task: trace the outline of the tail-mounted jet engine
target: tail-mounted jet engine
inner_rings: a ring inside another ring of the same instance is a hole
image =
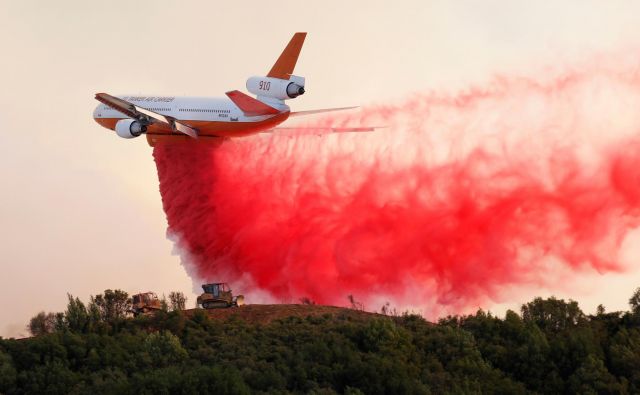
[[[281,100],[285,100],[295,98],[305,93],[304,84],[305,86],[305,78],[291,75],[289,80],[267,77],[261,77],[255,76],[248,79],[246,86],[248,91],[256,95],[269,97]]]
[[[123,138],[129,139],[137,137],[146,132],[146,126],[136,120],[130,119],[122,119],[116,123],[115,128],[117,135]]]

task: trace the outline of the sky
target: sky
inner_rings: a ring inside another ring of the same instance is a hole
[[[63,311],[67,292],[84,300],[108,288],[120,288],[130,293],[152,290],[159,294],[182,290],[194,304],[194,287],[166,235],[166,220],[161,204],[155,165],[145,139],[124,141],[92,120],[95,93],[218,96],[232,89],[243,89],[247,77],[266,73],[294,31],[309,32],[295,71],[307,78],[307,93],[291,104],[295,110],[332,107],[394,103],[428,90],[456,91],[491,79],[494,75],[526,73],[560,62],[577,62],[590,56],[640,47],[640,3],[632,1],[395,1],[231,2],[169,1],[53,2],[0,0],[0,177],[1,183],[0,218],[0,336],[24,336],[28,319],[40,311]],[[640,283],[640,270],[632,265],[626,273],[613,274],[586,273],[569,289],[559,284],[551,289],[529,289],[512,298],[483,308],[500,312],[507,308],[516,309],[532,295],[553,295],[578,300],[588,313],[601,302],[610,310],[626,309],[629,296]],[[640,257],[634,249],[637,233],[625,243],[623,255],[629,262]]]

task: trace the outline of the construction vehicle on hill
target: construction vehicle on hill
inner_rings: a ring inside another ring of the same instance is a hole
[[[202,286],[204,293],[197,297],[197,304],[205,309],[226,308],[234,306],[236,307],[244,305],[244,295],[239,295],[234,297],[230,288],[227,283],[211,283],[207,284],[203,284]]]
[[[131,311],[135,317],[141,314],[149,314],[158,311],[162,309],[162,305],[156,294],[152,292],[147,292],[143,293],[140,293],[132,296],[131,302]]]

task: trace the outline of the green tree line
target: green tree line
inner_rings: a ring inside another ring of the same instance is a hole
[[[607,313],[601,306],[595,315],[584,314],[575,301],[537,298],[523,305],[520,312],[508,311],[503,319],[481,310],[472,315],[447,317],[431,324],[418,315],[379,316],[345,314],[286,318],[265,324],[245,322],[233,316],[227,321],[213,320],[201,309],[187,316],[179,307],[185,304],[181,300],[153,315],[133,317],[128,316],[128,295],[122,291],[107,291],[90,299],[87,305],[70,295],[66,311],[55,314],[39,314],[32,329],[39,335],[25,339],[0,339],[0,394],[198,394],[293,393],[338,394],[545,393],[626,394],[640,393],[640,287],[630,299],[631,311]]]

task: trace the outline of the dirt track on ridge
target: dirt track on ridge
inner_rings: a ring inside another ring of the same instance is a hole
[[[322,316],[327,314],[334,317],[339,316],[347,317],[358,320],[368,319],[382,316],[380,314],[333,306],[293,304],[275,304],[267,305],[251,304],[239,307],[235,307],[223,309],[214,309],[206,310],[210,318],[226,321],[231,318],[238,318],[250,323],[268,323],[272,321],[289,317],[295,317],[304,318],[310,316]],[[187,315],[191,316],[196,309],[191,309],[186,311]]]

